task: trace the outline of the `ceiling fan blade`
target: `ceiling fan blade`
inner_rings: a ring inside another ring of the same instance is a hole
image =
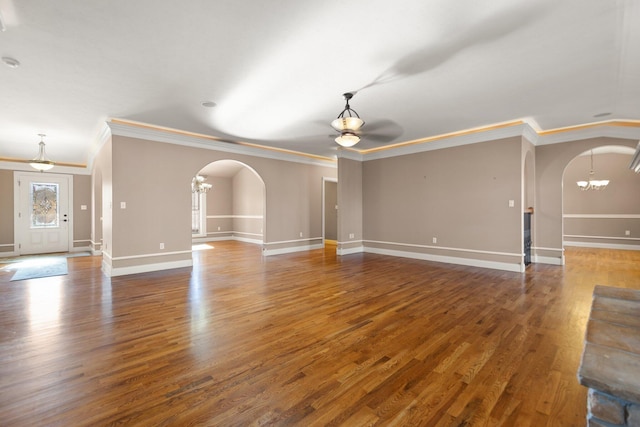
[[[400,137],[405,131],[394,121],[387,119],[382,119],[380,120],[376,120],[369,124],[363,126],[362,134],[361,136],[363,140],[381,143],[388,143]]]
[[[373,132],[381,130],[387,130],[393,128],[399,128],[399,125],[395,122],[391,120],[387,119],[380,119],[374,120],[366,123],[364,127],[366,132]]]

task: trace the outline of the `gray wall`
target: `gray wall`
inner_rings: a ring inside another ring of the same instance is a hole
[[[74,175],[73,180],[73,238],[74,240],[73,247],[85,249],[91,248],[91,235],[92,213],[92,178],[88,175]],[[86,206],[86,210],[81,209],[82,205]]]
[[[260,179],[254,172],[244,166],[234,176],[232,181],[233,187],[233,197],[232,201],[233,205],[233,225],[234,235],[237,237],[263,241],[264,195],[264,185]]]
[[[523,146],[521,136],[500,140],[364,162],[363,171],[363,210],[365,245],[378,251],[398,251],[422,254],[440,261],[446,257],[486,261],[513,265],[516,270],[522,261],[522,156]],[[509,208],[509,200],[514,200],[514,206]]]
[[[324,181],[324,195],[325,201],[324,215],[325,219],[324,226],[324,238],[330,240],[337,240],[338,232],[337,233],[338,216],[337,207],[338,203],[337,192],[337,183],[330,181]]]
[[[9,170],[0,170],[0,253],[5,252],[14,252],[14,194],[13,171]]]
[[[206,205],[207,225],[206,227],[207,237],[222,238],[233,236],[233,198],[232,177],[207,176],[207,183],[212,184],[212,189],[206,194]]]
[[[338,160],[338,186],[337,190],[338,208],[338,224],[337,231],[338,237],[337,254],[346,254],[353,251],[359,251],[363,244],[363,193],[364,189],[363,180],[363,163],[355,160],[339,157]]]

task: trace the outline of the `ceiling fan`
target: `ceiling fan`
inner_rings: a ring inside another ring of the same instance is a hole
[[[363,135],[362,127],[366,124],[360,117],[356,111],[351,108],[349,102],[357,92],[348,92],[343,94],[343,98],[347,101],[344,108],[339,114],[336,119],[331,122],[331,126],[340,134],[334,139],[341,147],[351,147],[357,144]],[[367,126],[367,131],[364,135],[366,139],[376,142],[388,142],[400,136],[403,132],[401,128],[394,122],[390,120],[378,120],[374,123]],[[386,130],[386,132],[375,134],[369,132],[379,130]]]

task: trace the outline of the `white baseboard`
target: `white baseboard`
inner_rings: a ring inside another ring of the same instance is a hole
[[[92,250],[90,246],[85,246],[81,247],[73,247],[70,252],[70,253],[83,252],[92,252]]]
[[[337,249],[336,252],[337,255],[340,256],[364,252],[364,247],[362,246],[358,246],[358,247],[343,249]]]
[[[118,276],[149,272],[173,269],[177,268],[192,267],[194,262],[190,259],[189,260],[185,260],[161,263],[138,265],[137,266],[113,268],[111,265],[107,265],[103,260],[102,264],[102,270],[107,277],[114,277]]]
[[[263,241],[258,239],[254,239],[236,236],[233,236],[232,240],[259,245],[263,245]]]
[[[564,255],[560,258],[554,257],[548,257],[532,255],[532,262],[535,263],[545,264],[556,265],[560,265],[560,266],[564,265]]]
[[[191,243],[205,243],[219,241],[239,241],[253,244],[262,245],[264,241],[257,239],[253,239],[235,236],[221,236],[219,237],[209,237],[193,238]]]
[[[263,256],[270,256],[291,253],[319,249],[323,248],[323,244],[315,244],[313,245],[308,245],[287,247],[283,248],[275,249],[271,249],[263,248]]]
[[[0,252],[0,258],[11,258],[19,256],[18,252],[14,251],[10,251],[12,252]]]
[[[564,241],[564,246],[584,247],[591,248],[609,249],[632,250],[640,250],[640,245],[634,245],[614,244],[604,243],[586,242]]]
[[[430,254],[403,251],[374,248],[368,248],[364,247],[364,252],[374,253],[379,254],[431,261],[453,264],[509,271],[522,273],[526,270],[524,264],[508,263],[488,261],[467,258],[443,256]]]
[[[322,244],[314,244],[312,245],[294,246],[275,249],[271,249],[263,248],[262,254],[265,256],[270,256],[311,250],[324,248]],[[264,244],[263,240],[234,236],[224,236],[222,237],[216,237],[196,238],[192,239],[192,243],[203,243],[219,241],[238,241],[251,244],[260,245]],[[284,242],[274,242],[271,244],[280,243],[286,243]]]

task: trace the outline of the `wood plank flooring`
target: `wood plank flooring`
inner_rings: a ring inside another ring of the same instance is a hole
[[[566,252],[567,266],[532,265],[522,274],[366,254],[336,257],[335,248],[263,258],[257,246],[236,242],[214,242],[213,249],[194,252],[194,268],[111,278],[102,276],[99,257],[68,258],[69,275],[10,283],[13,272],[0,268],[0,426],[97,426],[120,425],[161,426],[256,426],[260,425],[345,426],[383,425],[388,426],[585,426],[586,390],[576,379],[593,289],[596,284],[640,289],[640,252],[570,248]]]

